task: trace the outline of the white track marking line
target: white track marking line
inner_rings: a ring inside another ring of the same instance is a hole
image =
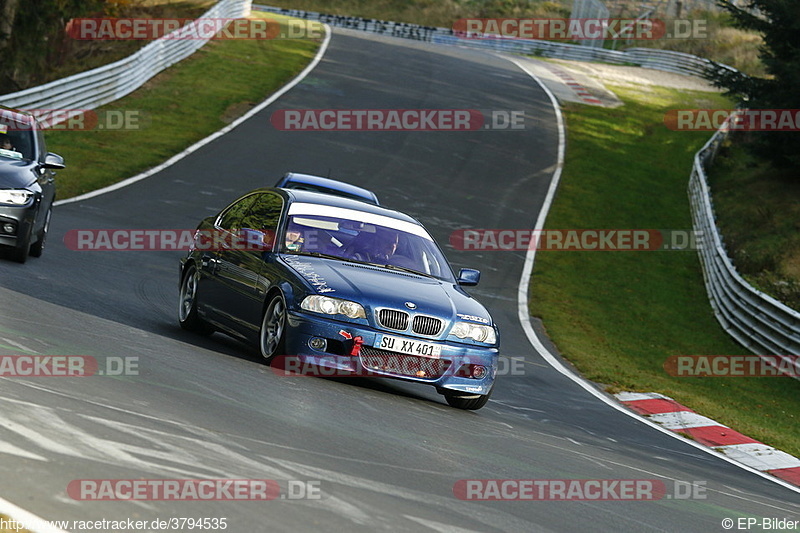
[[[325,25],[325,37],[316,55],[312,61],[302,72],[267,99],[227,126],[203,139],[159,165],[139,174],[104,188],[74,197],[55,202],[54,206],[58,206],[90,199],[125,187],[143,180],[169,167],[220,137],[226,134],[253,116],[267,107],[302,81],[317,65],[321,60],[327,49],[331,39],[331,31],[329,25]]]

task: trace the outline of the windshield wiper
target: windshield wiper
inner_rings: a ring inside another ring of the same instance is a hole
[[[406,267],[399,266],[391,264],[385,264],[373,263],[365,263],[368,264],[378,266],[383,268],[405,272],[426,277],[435,277],[431,275],[414,269]]]
[[[291,255],[300,255],[331,259],[340,260],[347,260],[339,256],[319,252],[301,251],[288,251],[283,253]]]

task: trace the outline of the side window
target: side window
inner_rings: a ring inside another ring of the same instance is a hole
[[[247,227],[243,225],[243,220],[248,210],[252,204],[256,195],[250,195],[231,205],[223,211],[218,221],[219,227],[226,230],[232,231]]]
[[[256,195],[251,207],[242,222],[241,228],[254,230],[264,233],[264,243],[271,245],[274,241],[283,208],[283,200],[279,195],[272,193],[261,193]]]
[[[276,231],[280,218],[283,206],[283,201],[281,197],[272,193],[264,193],[255,195],[255,199],[249,211],[244,218],[242,227],[251,229]]]

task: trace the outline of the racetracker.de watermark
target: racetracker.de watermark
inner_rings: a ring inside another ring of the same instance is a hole
[[[67,487],[67,493],[72,500],[89,501],[269,501],[278,499],[283,500],[320,500],[325,497],[320,480],[227,479],[79,479],[70,481]]]
[[[531,250],[554,251],[622,251],[697,250],[703,233],[690,230],[607,229],[528,230],[518,229],[464,229],[452,232],[449,241],[450,245],[457,250],[470,251],[524,251]]]
[[[479,358],[461,357],[454,358],[417,356],[396,353],[377,356],[345,355],[328,355],[318,356],[311,360],[292,355],[281,355],[274,358],[271,363],[270,368],[276,375],[284,377],[378,377],[387,373],[400,374],[424,378],[447,376],[470,378],[484,378],[490,371]],[[498,356],[494,376],[526,376],[524,359],[504,356]]]
[[[457,481],[453,487],[454,496],[460,500],[475,501],[651,501],[664,499],[697,500],[706,499],[706,481],[665,481],[657,479],[463,479]]]
[[[97,358],[92,356],[78,355],[0,355],[0,377],[79,377],[102,376],[134,376],[139,375],[139,358],[135,356],[110,356]]]
[[[733,131],[788,132],[800,131],[800,109],[752,109],[748,110],[726,109],[674,109],[668,111],[664,117],[664,123],[666,127],[674,131],[714,131],[721,129]]]
[[[571,41],[584,40],[636,40],[708,38],[707,21],[702,19],[675,19],[667,20],[638,18],[634,19],[616,18],[589,18],[573,19],[551,18],[467,18],[457,20],[452,27],[455,34],[464,39],[489,39],[493,38],[514,39],[565,40]]]
[[[200,18],[196,19],[184,18],[77,18],[69,21],[66,27],[66,34],[71,38],[77,40],[153,40],[157,39],[176,40],[266,40],[291,38],[306,39],[319,39],[325,35],[322,25],[303,20],[287,19],[281,23],[273,19],[255,18],[251,19],[237,18]]]
[[[663,366],[665,370],[669,375],[677,377],[784,377],[800,378],[800,357],[791,355],[676,355],[668,357]]]
[[[275,238],[275,232],[270,230],[243,229],[232,231],[223,230],[153,229],[72,229],[64,235],[64,243],[67,248],[74,251],[187,251],[191,250],[210,251],[234,250],[249,251],[263,251],[271,249]]]
[[[485,111],[473,109],[286,109],[273,112],[269,119],[274,128],[283,131],[349,131],[354,132],[377,131],[383,132],[392,131],[466,131],[489,130],[496,131],[525,130],[525,112],[521,110],[493,110]]]
[[[66,109],[25,109],[24,111],[34,115],[42,129],[63,131],[61,130],[80,131],[98,130],[115,131],[140,130],[149,126],[152,121],[149,113],[139,110],[102,110]],[[13,117],[10,111],[0,109],[0,132],[5,133],[12,131],[30,131],[34,126],[30,123],[22,122]]]

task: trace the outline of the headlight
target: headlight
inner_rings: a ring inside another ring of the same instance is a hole
[[[451,334],[459,338],[464,339],[469,338],[478,342],[493,344],[496,342],[496,335],[493,327],[487,325],[483,325],[465,322],[458,322],[452,327]]]
[[[25,190],[5,189],[7,190],[0,190],[0,203],[16,205],[26,205],[33,196],[32,192]]]
[[[359,304],[355,302],[319,295],[312,295],[305,298],[300,305],[302,309],[309,311],[332,315],[337,314],[341,314],[351,318],[366,318],[366,314],[364,308]]]

